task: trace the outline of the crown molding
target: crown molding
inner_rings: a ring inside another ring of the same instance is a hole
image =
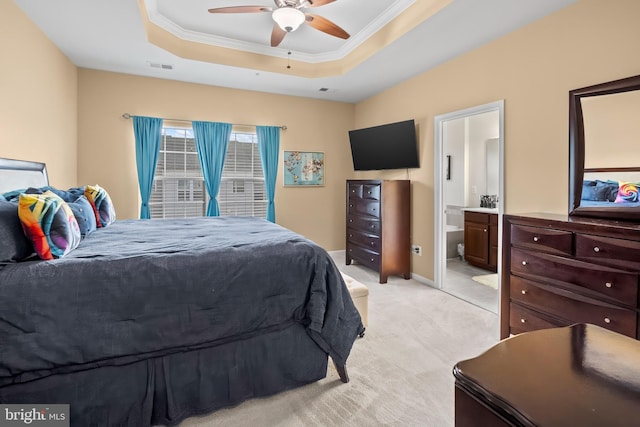
[[[339,49],[315,54],[265,45],[251,42],[247,42],[222,36],[195,31],[182,27],[163,14],[158,9],[157,0],[144,0],[147,17],[149,21],[166,31],[183,40],[225,48],[279,58],[287,58],[289,50],[294,53],[297,61],[311,64],[315,64],[343,59],[361,45],[368,39],[383,28],[416,2],[416,0],[399,0],[394,2],[385,10],[363,28],[343,43]]]

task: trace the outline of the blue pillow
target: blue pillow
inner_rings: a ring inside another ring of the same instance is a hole
[[[78,197],[84,194],[84,188],[71,188],[67,190],[62,190],[51,187],[42,187],[41,189],[43,192],[48,190],[59,196],[61,198],[67,203],[76,201]]]
[[[17,202],[18,199],[20,194],[24,193],[26,189],[18,189],[20,190],[15,190],[8,192],[4,193],[3,196],[5,200],[10,202],[15,201]]]
[[[9,202],[5,200],[0,200],[0,263],[7,263],[20,261],[29,257],[35,252],[32,243],[24,234],[18,214],[18,204]]]
[[[589,201],[593,201],[597,200],[596,197],[595,191],[596,187],[596,181],[590,180],[584,180],[583,183],[581,199],[584,200]]]
[[[85,237],[97,229],[96,218],[92,206],[85,196],[81,195],[75,197],[74,201],[66,201],[78,223],[81,235]]]
[[[53,187],[47,186],[42,187],[30,187],[12,191],[4,193],[3,195],[7,201],[14,202],[18,202],[20,195],[25,193],[28,194],[42,194],[45,192],[53,189]],[[55,190],[58,191],[60,190]]]
[[[596,180],[595,193],[595,197],[597,201],[602,201],[615,202],[618,192],[619,186],[617,181],[604,181]]]
[[[0,194],[0,201],[7,201],[5,197],[4,196]]]

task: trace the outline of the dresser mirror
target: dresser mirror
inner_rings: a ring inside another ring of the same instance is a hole
[[[638,191],[640,186],[640,75],[570,91],[569,138],[570,149],[569,178],[569,197],[570,215],[623,220],[640,220],[640,200]]]

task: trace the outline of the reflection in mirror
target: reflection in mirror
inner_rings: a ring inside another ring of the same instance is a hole
[[[583,98],[581,101],[583,113],[585,154],[585,169],[598,168],[606,168],[635,167],[640,166],[640,91],[627,92]]]
[[[613,219],[640,220],[640,152],[637,148],[640,138],[640,75],[570,91],[569,137],[570,149],[570,189],[569,193],[570,215],[585,216]]]
[[[493,195],[497,195],[499,192],[499,138],[494,138],[486,140],[486,194]]]

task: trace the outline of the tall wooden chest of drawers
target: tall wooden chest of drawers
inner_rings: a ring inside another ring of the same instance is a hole
[[[590,323],[640,340],[638,284],[640,273],[640,224],[620,221],[614,221],[547,214],[528,214],[524,215],[505,215],[503,226],[503,253],[501,307],[501,338],[527,331],[580,323]]]
[[[397,274],[402,276],[406,279],[410,279],[410,180],[348,180],[346,188],[346,264],[349,265],[354,260],[378,272],[380,283],[386,283],[389,275]]]

